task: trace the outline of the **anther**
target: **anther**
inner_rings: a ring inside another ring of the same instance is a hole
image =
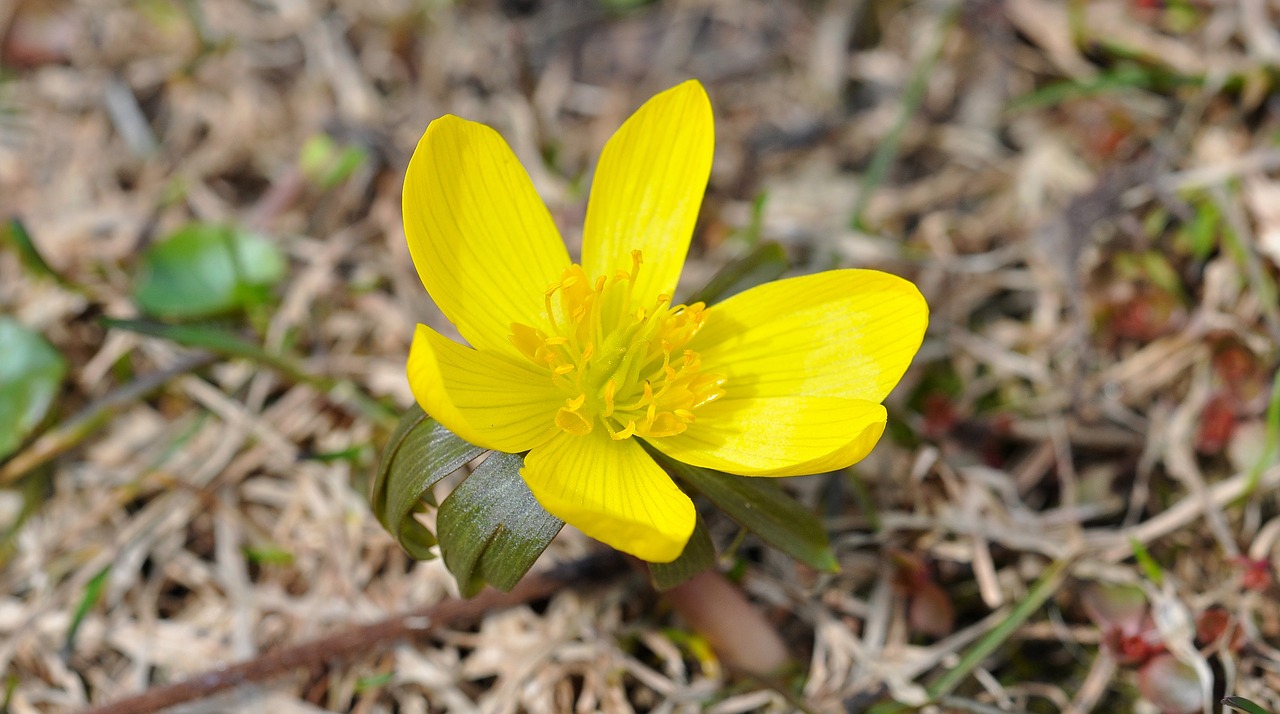
[[[589,434],[592,430],[592,420],[577,412],[566,408],[562,408],[557,411],[555,419],[556,425],[564,431],[571,434],[579,436]]]
[[[636,432],[636,424],[633,420],[628,422],[627,426],[619,432],[611,432],[611,437],[615,440],[622,440],[633,436]]]
[[[616,381],[611,377],[607,382],[604,388],[604,409],[602,416],[606,418],[612,416],[615,406]]]

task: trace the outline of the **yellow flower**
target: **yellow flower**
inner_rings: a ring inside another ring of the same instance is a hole
[[[680,462],[746,476],[805,475],[843,468],[863,458],[881,437],[887,416],[880,403],[901,377],[922,340],[928,309],[916,286],[896,276],[870,270],[837,270],[764,284],[711,306],[671,304],[710,171],[714,139],[711,107],[701,84],[691,80],[649,99],[606,144],[595,175],[585,219],[581,265],[572,263],[550,215],[509,147],[492,128],[447,115],[430,123],[408,166],[403,195],[405,228],[413,261],[428,293],[471,346],[461,345],[419,324],[406,369],[413,391],[424,411],[469,443],[509,453],[527,452],[522,477],[545,510],[600,541],[650,562],[669,562],[680,555],[695,525],[695,507],[640,443]]]

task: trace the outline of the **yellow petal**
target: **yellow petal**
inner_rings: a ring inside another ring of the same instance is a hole
[[[417,326],[407,365],[407,374],[414,395],[425,412],[463,439],[476,445],[509,453],[521,452],[543,443],[557,431],[552,418],[563,401],[563,393],[552,385],[548,374],[516,361],[464,347],[423,325]]]
[[[546,287],[559,278],[569,259],[556,227],[522,166],[500,136],[487,126],[446,115],[430,123],[415,151],[406,172],[403,195],[405,230],[412,258],[423,284],[440,309],[473,347],[506,354],[517,354],[507,338],[512,322],[541,325]]]
[[[745,291],[707,309],[705,326],[686,347],[700,354],[704,370],[725,375],[725,389],[733,396],[825,396],[881,402],[899,381],[921,344],[928,319],[928,307],[918,289],[909,281],[883,272],[868,270],[837,270],[768,283]]]
[[[729,396],[702,407],[697,411],[697,420],[676,436],[652,439],[647,442],[665,455],[682,462],[745,476],[791,476],[813,474],[845,468],[866,456],[880,438],[886,422],[886,412],[880,404],[870,401],[808,396],[755,398],[737,398]]]
[[[621,270],[632,271],[632,250],[642,251],[644,261],[634,292],[646,302],[659,294],[671,295],[678,281],[710,173],[714,143],[714,124],[709,99],[699,82],[691,80],[652,97],[622,125],[605,146],[594,177],[584,226],[583,265],[589,275],[612,275]]]
[[[580,437],[563,433],[527,454],[522,474],[531,491],[546,510],[595,539],[648,562],[670,562],[680,555],[692,532],[696,518],[692,502],[633,438],[614,442],[604,429],[595,429],[589,434]]]

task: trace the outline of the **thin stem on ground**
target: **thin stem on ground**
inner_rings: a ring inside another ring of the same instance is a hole
[[[414,611],[271,652],[241,663],[218,667],[193,675],[173,684],[149,689],[139,694],[86,710],[81,714],[148,714],[180,704],[204,699],[238,686],[266,681],[298,669],[315,667],[335,660],[368,655],[401,640],[426,636],[442,626],[464,626],[476,622],[491,612],[544,599],[570,586],[583,586],[610,581],[627,571],[626,563],[616,551],[606,550],[543,572],[530,574],[508,593],[489,589],[470,599],[451,598]]]

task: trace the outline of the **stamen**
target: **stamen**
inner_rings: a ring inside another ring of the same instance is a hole
[[[512,323],[508,340],[565,394],[564,405],[557,409],[553,419],[558,428],[571,435],[589,435],[598,419],[613,439],[665,437],[681,433],[696,419],[696,409],[725,395],[723,375],[703,372],[699,354],[685,347],[706,321],[704,304],[671,306],[671,295],[658,294],[651,303],[644,295],[633,295],[644,259],[640,251],[633,251],[630,269],[590,278],[579,265],[571,265],[544,291],[545,323],[542,330],[528,324]]]
[[[633,436],[636,432],[636,423],[633,421],[629,421],[625,428],[618,432],[611,432],[611,437],[615,440],[622,440]]]
[[[573,411],[566,408],[560,408],[557,412],[555,420],[556,425],[565,432],[578,436],[582,436],[588,434],[592,431],[592,420],[577,411]]]
[[[606,384],[604,390],[604,410],[601,416],[607,418],[613,415],[615,403],[614,402],[617,385],[615,380],[611,378]]]
[[[545,309],[549,323],[554,331],[558,331],[558,326],[555,317],[552,301],[552,297],[559,284],[557,283],[546,291],[544,298]]]
[[[534,328],[518,323],[511,323],[510,328],[512,332],[508,337],[509,341],[523,354],[530,359],[536,360],[538,350],[545,342],[543,338]]]
[[[639,275],[642,262],[642,252],[637,249],[632,251],[631,255],[632,259],[632,268],[627,289],[627,299],[628,303],[632,302],[634,287],[638,280]]]

